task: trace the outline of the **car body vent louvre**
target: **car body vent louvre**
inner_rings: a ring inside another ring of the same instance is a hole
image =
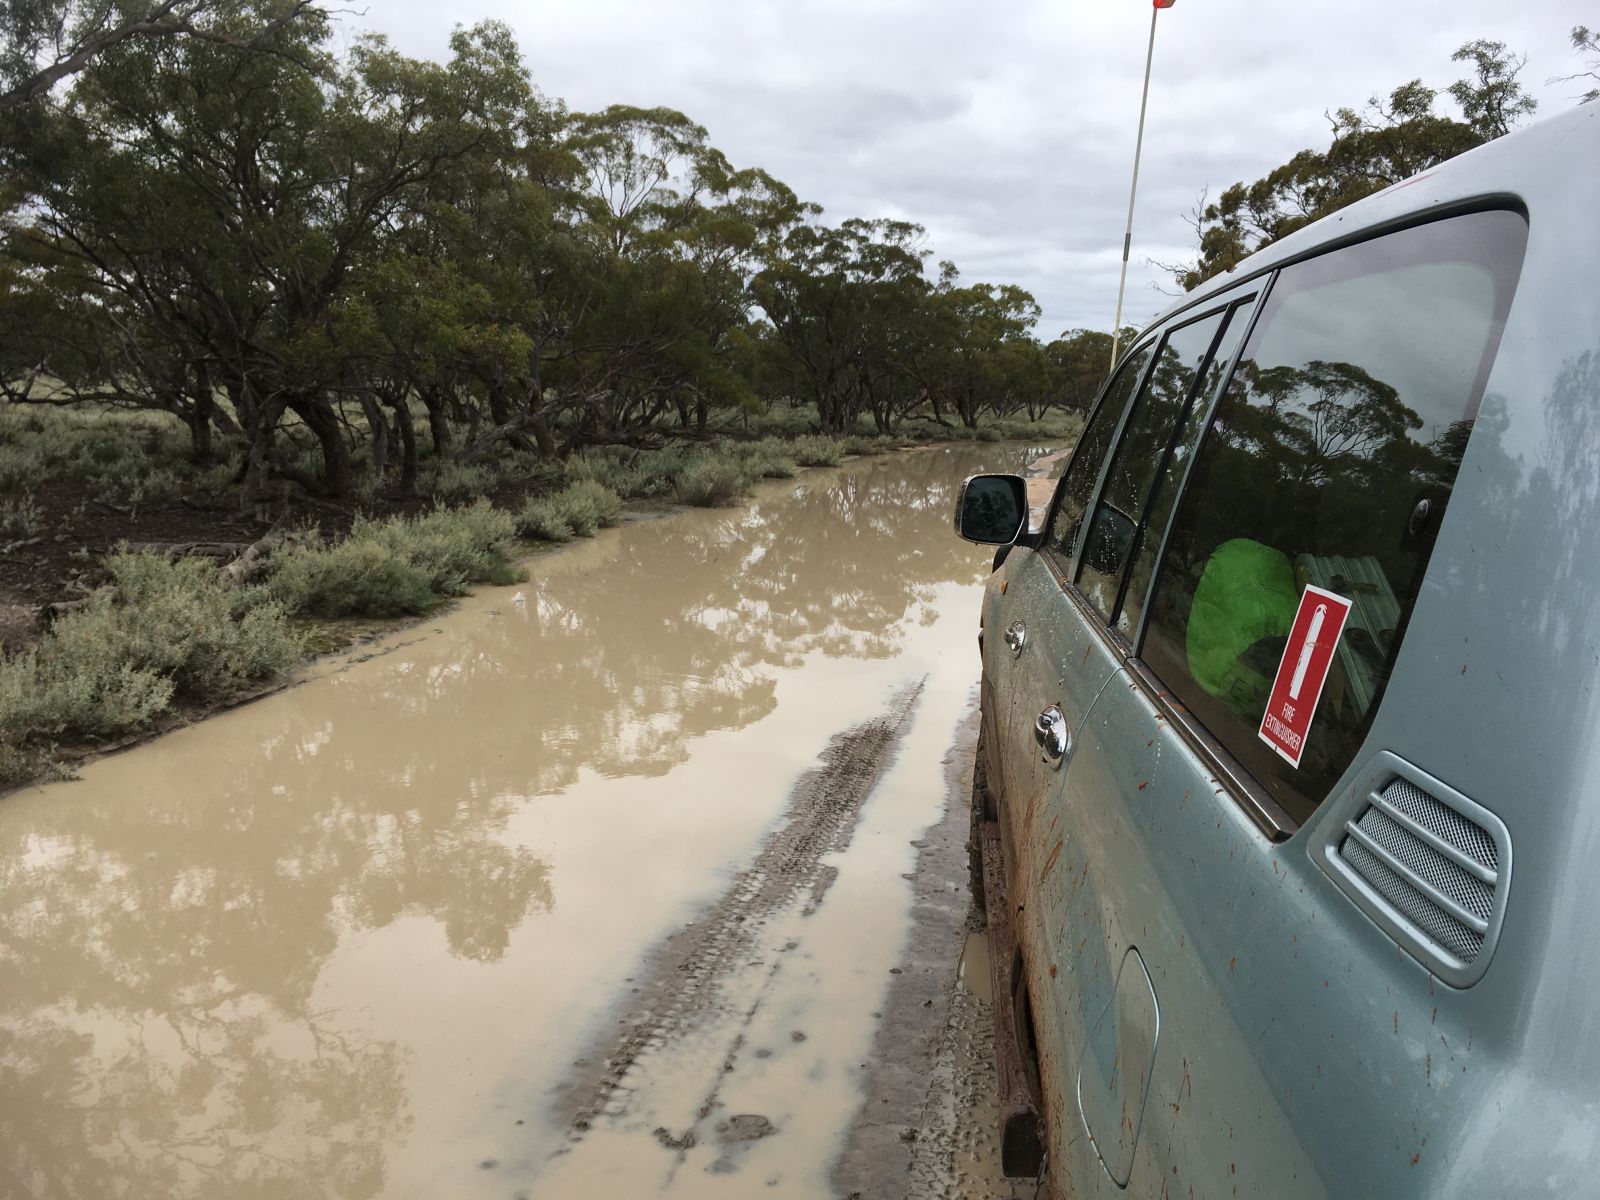
[[[1461,987],[1476,981],[1487,967],[1504,911],[1509,877],[1510,845],[1505,825],[1485,809],[1387,753],[1385,769],[1369,776],[1373,788],[1342,807],[1347,818],[1332,827],[1320,858],[1336,882],[1383,928],[1446,982]]]

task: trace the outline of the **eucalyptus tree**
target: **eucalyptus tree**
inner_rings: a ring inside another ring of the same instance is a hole
[[[1042,360],[1033,360],[1028,348],[1037,348],[1030,333],[1041,312],[1033,296],[1018,286],[980,283],[962,286],[952,263],[942,267],[940,282],[931,299],[941,337],[931,361],[930,387],[947,400],[965,427],[974,427],[985,408],[1002,415],[1026,404],[1026,393],[1042,398],[1049,390]]]
[[[1517,79],[1524,60],[1496,41],[1476,40],[1459,47],[1452,59],[1471,64],[1471,73],[1446,89],[1460,110],[1460,118],[1435,111],[1438,93],[1418,79],[1402,84],[1384,98],[1372,97],[1364,109],[1340,108],[1331,116],[1333,140],[1325,150],[1305,149],[1255,182],[1234,184],[1199,212],[1196,223],[1199,245],[1196,263],[1174,269],[1176,279],[1187,291],[1217,273],[1231,269],[1247,255],[1328,214],[1505,133],[1537,106]]]
[[[766,266],[752,281],[753,294],[779,339],[792,355],[799,377],[816,406],[823,431],[838,432],[852,428],[866,401],[862,371],[872,372],[877,347],[870,334],[908,306],[924,303],[928,286],[923,275],[924,231],[920,226],[899,221],[850,219],[835,227],[807,222],[788,229]]]
[[[274,27],[266,52],[195,40],[128,44],[103,54],[79,78],[61,111],[59,126],[72,151],[31,181],[36,218],[26,233],[116,322],[128,371],[171,408],[211,404],[214,388],[226,394],[245,436],[247,492],[262,495],[273,472],[331,495],[345,494],[351,481],[341,397],[353,383],[332,319],[355,271],[424,202],[427,184],[475,157],[505,152],[505,136],[528,85],[508,34],[494,25],[456,33],[447,65],[404,59],[377,37],[360,39],[342,63],[323,54],[327,23],[315,10],[303,10],[295,23]],[[322,461],[315,476],[273,456],[276,430],[290,413],[315,437]],[[171,382],[164,387],[145,364],[154,360]],[[189,384],[178,388],[173,358],[183,366]],[[257,6],[242,0],[233,7],[242,15]]]

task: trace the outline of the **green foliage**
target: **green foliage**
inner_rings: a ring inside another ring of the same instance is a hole
[[[1364,111],[1340,107],[1333,116],[1333,141],[1325,151],[1306,149],[1253,183],[1237,183],[1223,191],[1214,204],[1202,204],[1196,221],[1199,243],[1197,262],[1173,267],[1175,278],[1186,291],[1235,266],[1248,255],[1333,212],[1506,133],[1537,106],[1517,79],[1525,60],[1497,41],[1477,40],[1462,45],[1451,58],[1471,64],[1472,74],[1446,89],[1462,114],[1460,119],[1436,113],[1438,93],[1418,79],[1399,85],[1386,100],[1371,96]]]
[[[385,546],[371,541],[353,539],[327,547],[297,547],[283,554],[268,586],[273,594],[292,611],[314,616],[337,617],[360,615],[393,616],[425,613],[438,602],[425,572]]]
[[[1559,77],[1561,82],[1587,82],[1591,84],[1600,84],[1600,30],[1592,30],[1582,25],[1576,25],[1569,31],[1569,39],[1572,49],[1583,57],[1585,69],[1569,76]],[[1579,97],[1579,103],[1588,103],[1600,99],[1600,85],[1591,88]]]
[[[463,595],[471,583],[511,583],[521,577],[510,561],[517,519],[482,501],[471,506],[453,509],[440,508],[416,518],[396,518],[380,521],[358,518],[348,538],[331,546],[298,545],[281,554],[266,588],[292,612],[326,617],[411,615],[429,611],[440,597]]]
[[[704,453],[689,460],[678,473],[674,483],[675,496],[683,503],[698,507],[715,507],[731,504],[749,493],[752,478],[743,465],[729,456]]]
[[[594,447],[572,457],[568,462],[568,471],[575,480],[591,480],[604,486],[624,499],[643,499],[661,497],[671,492],[676,474],[682,467],[683,452],[671,447],[648,451],[628,450],[621,447]]]
[[[180,429],[169,419],[156,414],[128,413],[86,406],[32,407],[0,406],[0,491],[33,491],[47,482],[64,479],[82,482],[100,498],[141,500],[165,499],[177,494],[185,480],[194,480],[198,474],[188,460],[188,448]]]
[[[768,437],[749,443],[730,443],[729,448],[736,452],[743,468],[750,477],[758,479],[791,479],[797,472],[799,465],[790,445],[781,439]]]
[[[15,746],[31,736],[63,737],[114,736],[147,726],[176,700],[204,702],[227,696],[245,682],[270,678],[288,669],[301,656],[301,640],[287,625],[285,608],[260,592],[240,593],[225,586],[213,564],[203,559],[168,559],[152,554],[114,554],[105,561],[114,589],[94,596],[85,607],[61,617],[35,646],[0,664],[0,738]]]
[[[842,440],[834,437],[816,436],[810,436],[794,440],[791,449],[795,459],[801,466],[837,466],[846,452]]]
[[[620,518],[622,503],[616,491],[592,479],[579,479],[554,495],[528,500],[516,519],[519,532],[527,538],[557,542],[570,541],[574,536],[591,537],[598,529],[616,524]]]

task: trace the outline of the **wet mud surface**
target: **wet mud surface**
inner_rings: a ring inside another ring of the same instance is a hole
[[[991,556],[949,534],[949,509],[964,474],[1019,466],[1018,450],[982,445],[894,455],[763,487],[750,507],[640,521],[532,562],[528,584],[481,592],[450,614],[321,665],[291,689],[85,767],[81,780],[15,793],[0,804],[0,1192],[4,1197],[479,1197],[1010,1196],[984,1141],[985,1001],[956,979],[967,930],[964,838],[974,683],[977,588]]]
[[[634,996],[616,1034],[591,1051],[579,1076],[591,1074],[588,1063],[600,1064],[598,1079],[582,1078],[573,1091],[569,1143],[578,1144],[600,1119],[628,1119],[635,1094],[646,1090],[654,1059],[690,1031],[715,1023],[726,1029],[722,1053],[708,1056],[702,1066],[708,1089],[695,1108],[650,1131],[659,1143],[684,1154],[701,1142],[741,1143],[776,1131],[767,1117],[722,1115],[721,1076],[734,1070],[742,1053],[763,1054],[746,1046],[756,1009],[764,1002],[782,968],[782,956],[801,948],[799,940],[772,935],[779,916],[812,916],[838,872],[822,856],[848,845],[866,798],[892,758],[924,685],[921,680],[893,696],[884,714],[835,736],[823,752],[821,765],[803,775],[795,787],[782,823],[711,908],[651,953],[646,971],[635,979]],[[733,1169],[726,1155],[711,1164],[713,1172]],[[805,1041],[804,1031],[794,1030],[790,1041]],[[740,987],[740,974],[757,976]]]

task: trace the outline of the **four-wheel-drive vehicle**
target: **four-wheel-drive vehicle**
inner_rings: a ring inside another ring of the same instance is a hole
[[[1010,1165],[1028,1169],[1027,1110],[1038,1111],[1049,1176],[1058,1196],[1477,1197],[1600,1195],[1600,410],[1600,103],[1497,141],[1304,228],[1192,293],[1154,323],[1120,361],[1093,409],[1041,527],[1030,530],[1021,479],[980,475],[964,487],[956,524],[968,539],[1007,547],[984,596],[978,843],[999,947],[997,1023],[1012,1036],[1008,1092]]]

